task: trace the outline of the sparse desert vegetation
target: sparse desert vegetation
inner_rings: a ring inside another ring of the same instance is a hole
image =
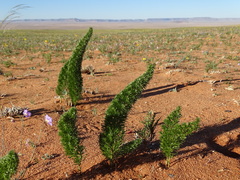
[[[56,90],[60,71],[69,60],[80,39],[84,37],[88,30],[16,30],[0,31],[0,68],[1,144],[0,156],[5,157],[12,150],[17,153],[19,163],[16,174],[11,177],[18,179],[165,179],[240,179],[239,171],[240,143],[240,121],[239,117],[240,89],[240,26],[229,26],[227,27],[204,27],[156,29],[112,30],[94,30],[83,57],[82,65],[82,81],[81,98],[74,99],[72,108],[68,105],[69,97],[65,98],[56,94]],[[166,129],[164,125],[178,106],[181,106],[181,116],[176,116],[180,123],[179,127],[193,126],[181,136],[172,136],[172,132],[180,134],[176,127],[167,137],[176,137],[180,141],[169,151],[164,143],[170,140],[163,136],[166,141],[161,141],[161,137]],[[59,136],[58,121],[64,132],[64,121],[73,118],[73,124],[69,124],[76,147],[73,155],[61,146],[61,141],[67,147],[66,142],[60,138],[72,136]],[[131,86],[132,82],[146,72],[146,66],[154,64],[154,70],[149,82],[145,82],[144,87]],[[114,121],[114,117],[119,117],[121,127],[109,130],[110,122],[105,122],[109,115],[108,108],[116,114],[107,120]],[[123,148],[133,145],[133,150],[122,153]],[[106,145],[103,136],[108,137],[112,143]],[[109,157],[109,147],[117,149]],[[65,153],[71,157],[76,157],[75,162],[68,158]],[[166,152],[160,148],[163,142],[165,147]],[[139,100],[126,98],[136,96]],[[152,118],[144,121],[147,115]],[[120,138],[119,142],[114,141],[116,137]],[[136,146],[131,142],[139,142]],[[129,91],[123,91],[127,86]],[[124,109],[124,113],[119,110]]]

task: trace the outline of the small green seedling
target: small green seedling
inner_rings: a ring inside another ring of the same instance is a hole
[[[156,115],[157,114],[152,111],[149,111],[144,121],[142,122],[144,125],[143,129],[141,129],[138,133],[138,134],[140,137],[142,139],[146,141],[152,141],[153,137],[154,139],[155,133],[156,132],[154,132],[160,120],[160,118],[156,120],[155,117]]]
[[[205,70],[207,73],[211,70],[216,70],[218,67],[219,63],[217,63],[214,61],[208,61],[205,67]]]

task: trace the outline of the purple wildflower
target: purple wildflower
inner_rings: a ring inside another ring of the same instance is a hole
[[[23,116],[26,117],[30,117],[31,116],[31,112],[26,109],[23,111]]]
[[[28,146],[30,141],[30,139],[27,139],[25,145]]]
[[[45,116],[45,123],[46,121],[48,125],[49,124],[50,126],[54,125],[52,123],[52,118],[50,116],[46,115]]]

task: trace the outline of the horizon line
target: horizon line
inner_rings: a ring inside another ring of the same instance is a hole
[[[45,21],[49,20],[53,21],[54,20],[69,20],[86,21],[105,21],[103,20],[112,21],[140,21],[157,20],[163,20],[168,21],[175,20],[173,21],[180,20],[192,20],[190,19],[197,20],[217,20],[215,19],[222,20],[233,19],[240,20],[240,16],[239,18],[234,17],[232,18],[223,18],[205,17],[182,17],[170,18],[167,17],[163,18],[128,18],[130,19],[122,18],[117,19],[105,18],[28,18],[20,19],[10,20],[13,21],[32,21],[45,20]]]

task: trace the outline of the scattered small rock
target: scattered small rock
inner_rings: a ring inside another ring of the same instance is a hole
[[[16,77],[11,77],[7,78],[7,81],[11,81],[17,79]]]
[[[182,69],[173,69],[175,70],[171,70],[167,72],[165,73],[167,74],[171,74],[175,72],[184,72],[184,70]]]
[[[231,84],[231,86],[225,88],[225,89],[230,91],[234,90],[234,88]]]
[[[87,66],[85,67],[80,71],[83,73],[94,75],[94,73],[95,69],[91,66]]]
[[[230,110],[225,110],[225,112],[233,112]]]
[[[176,66],[176,64],[174,63],[168,63],[164,65],[164,67],[165,69],[170,68],[175,68]]]
[[[40,68],[39,70],[40,72],[44,72],[45,70],[45,68]]]
[[[1,98],[3,98],[7,96],[8,95],[4,93],[0,95]]]
[[[240,100],[233,99],[234,103],[236,103],[239,107],[240,104]]]

